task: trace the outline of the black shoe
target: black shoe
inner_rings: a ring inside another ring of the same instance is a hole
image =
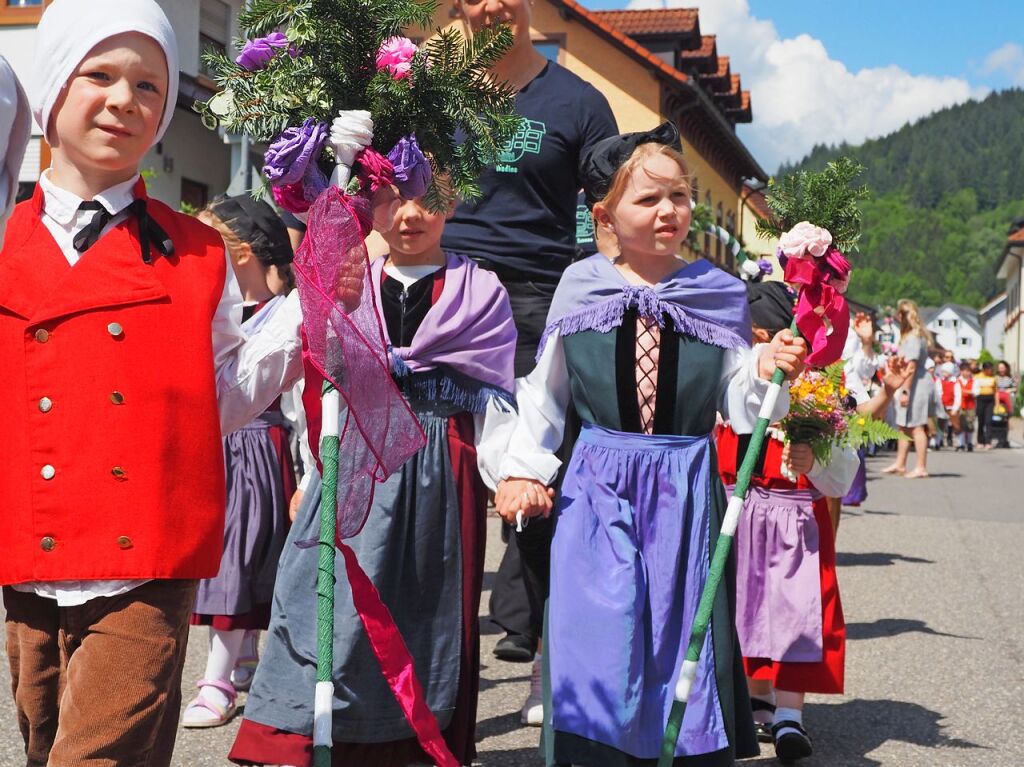
[[[536,648],[536,641],[520,634],[509,633],[498,641],[492,653],[499,659],[509,662],[529,663],[533,661]]]
[[[810,756],[813,751],[810,737],[799,723],[789,720],[774,723],[772,730],[777,758],[784,763],[792,762]],[[782,729],[788,730],[784,733],[779,734]]]
[[[972,452],[974,451],[974,447],[973,444],[968,444],[967,447],[967,452]]]
[[[758,742],[763,743],[773,743],[772,728],[772,723],[759,723],[755,721],[755,731]],[[776,706],[765,700],[752,696],[750,699],[752,712],[767,711],[775,715]]]

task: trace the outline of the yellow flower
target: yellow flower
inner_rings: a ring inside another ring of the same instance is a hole
[[[857,419],[857,424],[860,426],[864,426],[866,423],[866,419],[862,417]]]

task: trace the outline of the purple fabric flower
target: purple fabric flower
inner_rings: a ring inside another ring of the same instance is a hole
[[[388,154],[388,158],[392,163],[394,170],[394,182],[404,199],[415,199],[421,197],[426,191],[432,179],[432,169],[429,162],[421,150],[414,134],[401,138]]]
[[[773,265],[769,260],[765,259],[759,259],[757,262],[758,269],[762,275],[770,275],[773,270]]]
[[[286,35],[280,32],[274,32],[266,36],[246,41],[241,53],[236,59],[236,64],[249,71],[253,71],[264,68],[274,56],[283,49],[287,49],[290,55],[295,58],[300,52],[290,45]]]
[[[295,183],[304,177],[308,165],[317,160],[329,133],[329,126],[310,117],[299,127],[289,127],[271,144],[265,155],[265,163],[263,172],[273,185],[283,185]]]

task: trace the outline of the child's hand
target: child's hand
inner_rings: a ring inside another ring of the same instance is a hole
[[[535,480],[519,478],[509,478],[498,483],[495,499],[496,512],[509,524],[515,524],[517,512],[522,511],[524,517],[549,516],[553,505],[554,490]]]
[[[293,494],[289,503],[288,514],[290,522],[294,522],[296,518],[297,512],[300,506],[304,495],[304,491],[298,488]]]
[[[855,333],[862,342],[874,342],[874,332],[872,320],[868,315],[862,312],[857,312],[853,322],[853,328]]]
[[[882,376],[882,382],[885,389],[890,396],[907,382],[912,374],[909,361],[901,357],[895,356],[888,360]]]
[[[789,469],[791,473],[797,476],[807,474],[813,468],[814,462],[814,457],[810,445],[805,443],[788,443],[783,447],[782,462]]]
[[[759,374],[762,379],[770,380],[776,367],[782,370],[785,375],[786,380],[792,380],[800,374],[805,366],[803,361],[807,354],[807,347],[804,338],[796,338],[789,329],[778,332],[767,347],[763,348],[759,361]]]

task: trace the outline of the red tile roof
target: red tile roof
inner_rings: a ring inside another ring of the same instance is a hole
[[[1008,237],[1008,242],[1013,244],[1024,243],[1024,227],[1022,227]]]
[[[767,204],[763,190],[755,190],[745,184],[741,192],[741,197],[758,216],[763,219],[767,219],[771,218],[771,211]]]
[[[593,16],[629,35],[681,34],[693,31],[697,24],[698,18],[698,9],[654,9],[650,10],[592,11]]]
[[[699,48],[681,51],[681,56],[686,59],[703,58],[707,58],[713,56],[716,48],[716,35],[703,35],[701,39],[701,44]]]

